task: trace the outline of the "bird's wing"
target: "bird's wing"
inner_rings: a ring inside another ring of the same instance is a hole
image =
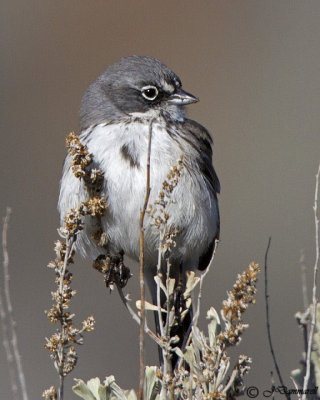
[[[193,147],[197,155],[196,160],[198,164],[209,189],[217,204],[218,219],[217,224],[217,229],[216,233],[205,252],[199,257],[198,270],[205,270],[209,265],[212,257],[216,242],[219,238],[220,228],[220,219],[219,214],[217,194],[220,193],[220,184],[219,179],[214,169],[212,162],[212,139],[208,131],[200,124],[190,119],[185,119],[181,124],[181,129],[178,129],[179,135]]]
[[[210,185],[210,188],[215,194],[220,193],[220,183],[217,175],[214,169],[212,162],[212,145],[213,141],[208,131],[200,124],[195,121],[188,119],[186,119],[183,124],[184,139],[186,140],[194,147],[198,154],[197,160],[200,167],[200,170]]]

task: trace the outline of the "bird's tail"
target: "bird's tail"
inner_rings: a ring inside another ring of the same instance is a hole
[[[174,325],[170,331],[170,337],[175,337],[175,336],[180,339],[179,340],[176,345],[178,347],[183,351],[184,350],[191,332],[193,316],[193,310],[192,305],[191,305],[188,310],[186,310],[185,314],[182,320],[176,325]],[[173,370],[177,367],[178,357],[176,353],[173,353],[171,358],[172,370]],[[176,317],[179,318],[179,315]]]

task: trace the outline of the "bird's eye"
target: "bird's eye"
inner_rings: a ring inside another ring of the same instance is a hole
[[[141,92],[143,97],[148,100],[151,101],[155,100],[158,95],[159,91],[158,91],[157,87],[153,86],[146,86],[142,88]]]

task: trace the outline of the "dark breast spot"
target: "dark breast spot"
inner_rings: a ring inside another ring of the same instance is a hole
[[[140,168],[140,164],[138,158],[130,148],[129,145],[124,144],[121,148],[120,151],[121,154],[124,160],[125,160],[130,163],[130,167],[135,168],[133,167]]]

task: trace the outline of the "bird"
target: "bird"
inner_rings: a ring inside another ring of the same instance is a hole
[[[146,181],[150,126],[152,126],[150,149],[150,187],[149,204],[155,204],[171,169],[180,160],[183,170],[178,183],[172,192],[166,211],[167,225],[179,228],[170,252],[171,275],[184,286],[186,271],[205,270],[209,265],[220,231],[218,196],[220,192],[220,183],[212,162],[212,150],[213,142],[209,131],[197,122],[186,117],[185,106],[197,102],[198,98],[183,89],[180,78],[162,62],[152,57],[136,55],[122,58],[107,68],[87,89],[82,99],[80,109],[80,142],[86,146],[93,159],[94,166],[102,171],[103,179],[100,195],[105,197],[109,208],[99,221],[107,238],[105,252],[111,255],[123,254],[138,262],[140,254],[140,240],[139,221],[146,194]],[[70,209],[76,209],[88,196],[84,182],[73,175],[71,157],[67,155],[63,169],[58,206],[62,222]],[[144,225],[144,274],[154,305],[157,300],[156,280],[159,243],[157,229],[151,215],[146,213]],[[81,254],[94,260],[101,255],[102,250],[92,236],[96,228],[92,218],[85,217],[84,229],[79,233],[76,244]],[[188,318],[172,334],[178,335],[180,348],[185,343],[187,332],[191,325],[192,315],[190,309]],[[159,320],[156,327],[159,332]]]

